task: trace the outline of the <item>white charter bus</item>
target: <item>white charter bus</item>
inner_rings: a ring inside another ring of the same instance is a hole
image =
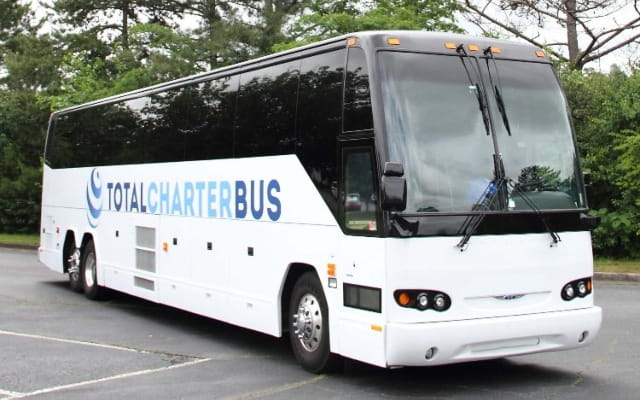
[[[294,354],[304,368],[318,373],[335,367],[343,356],[382,367],[427,366],[581,347],[591,342],[600,330],[601,310],[593,301],[591,230],[597,221],[588,216],[584,185],[566,101],[549,61],[541,50],[525,44],[451,34],[400,31],[356,33],[52,113],[46,144],[43,183],[40,260],[53,270],[68,274],[71,288],[95,300],[109,288],[278,337],[289,335]]]

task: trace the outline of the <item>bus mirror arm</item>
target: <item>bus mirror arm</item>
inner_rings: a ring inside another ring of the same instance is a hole
[[[588,215],[584,213],[580,213],[580,220],[582,224],[583,227],[591,231],[595,229],[600,225],[601,221],[601,217],[599,216],[594,216]]]

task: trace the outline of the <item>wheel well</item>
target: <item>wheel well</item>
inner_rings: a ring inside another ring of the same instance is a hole
[[[308,272],[313,272],[317,277],[317,272],[311,265],[299,263],[292,263],[289,267],[283,288],[280,300],[281,304],[281,323],[283,332],[288,332],[289,328],[288,324],[289,304],[292,291],[295,284],[299,277]]]
[[[74,231],[68,230],[66,234],[64,243],[63,247],[62,258],[63,269],[64,273],[68,273],[68,265],[67,261],[75,247],[78,247]],[[84,247],[89,240],[93,240],[93,236],[89,233],[85,233],[82,238],[80,249],[84,248]]]
[[[67,261],[71,255],[71,253],[76,246],[75,233],[69,229],[66,234],[64,243],[63,247],[62,258],[63,272],[66,273],[68,272],[68,265]]]
[[[82,242],[81,249],[84,248],[88,241],[93,240],[93,238],[91,234],[89,233],[85,233],[83,236]]]

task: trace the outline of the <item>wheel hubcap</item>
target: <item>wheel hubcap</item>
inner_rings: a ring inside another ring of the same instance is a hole
[[[78,273],[79,273],[80,255],[80,249],[76,248],[72,253],[68,259],[67,261],[68,263],[68,273],[73,276],[77,279]]]
[[[89,253],[85,261],[84,272],[84,277],[86,286],[90,288],[94,286],[94,282],[95,260],[95,256],[93,253]]]
[[[293,324],[294,333],[298,338],[303,347],[309,352],[313,352],[319,347],[322,336],[322,315],[319,302],[316,297],[311,294],[306,294],[300,300],[297,311],[293,316]]]

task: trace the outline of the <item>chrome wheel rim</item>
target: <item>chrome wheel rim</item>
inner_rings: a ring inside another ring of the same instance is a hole
[[[95,280],[94,281],[95,271],[95,254],[91,251],[87,256],[85,260],[84,271],[84,278],[86,287],[90,288],[94,286]]]
[[[68,261],[68,271],[69,275],[71,275],[74,280],[77,280],[79,276],[80,254],[81,256],[80,249],[76,248],[71,254],[67,261]]]
[[[322,313],[318,299],[313,294],[306,294],[299,300],[298,308],[295,314],[293,314],[293,326],[294,332],[304,349],[310,352],[317,350],[322,339],[323,329]]]

